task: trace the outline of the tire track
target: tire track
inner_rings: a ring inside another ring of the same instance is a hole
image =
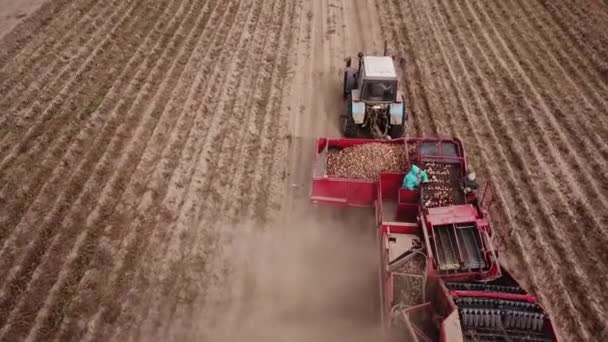
[[[295,55],[294,51],[296,26],[288,24],[294,22],[297,14],[295,5],[291,5],[286,14],[285,24],[289,27],[281,29],[286,33],[280,40],[285,44],[278,50],[289,52],[283,55],[280,59],[276,77],[279,81],[273,90],[278,93],[275,98],[275,102],[268,111],[273,115],[266,115],[269,120],[264,123],[263,127],[269,127],[271,131],[267,134],[263,133],[262,136],[271,138],[265,139],[258,159],[258,163],[254,170],[265,170],[261,173],[267,176],[262,178],[259,188],[253,193],[260,193],[265,200],[253,199],[256,206],[255,215],[249,215],[257,217],[263,222],[271,222],[279,215],[278,211],[283,201],[284,193],[280,190],[285,187],[286,183],[285,175],[286,169],[284,162],[287,158],[283,148],[286,137],[289,115],[290,109],[286,105],[286,101],[289,91],[289,85],[293,82]],[[340,11],[343,15],[343,7]],[[282,186],[276,183],[284,183]],[[339,57],[334,59],[338,61]]]
[[[33,262],[28,262],[25,264],[30,264],[37,265],[39,259],[42,255],[44,253],[44,249],[36,248],[34,254],[29,254],[27,261],[28,260]],[[55,248],[61,250],[61,249],[65,250],[69,247],[69,243],[64,240],[59,245],[55,245]],[[61,253],[57,253],[60,251],[54,251],[55,253],[50,255],[54,257],[60,258]],[[65,230],[64,233],[65,234],[72,237],[70,238],[75,238],[74,234],[70,234],[68,228],[67,233]],[[141,24],[147,23],[149,19],[143,18]],[[30,277],[18,277],[21,282]],[[150,30],[144,26],[140,27],[146,32]],[[49,237],[53,236],[53,233],[47,229],[47,233],[51,234]],[[82,195],[78,201],[79,203],[82,199]],[[72,230],[79,228],[77,227],[73,227]],[[27,272],[33,272],[33,269],[29,269],[31,270]],[[56,264],[60,264],[60,262],[56,262]],[[77,219],[73,218],[72,219],[77,221]],[[47,284],[48,282],[53,283],[47,280]],[[45,261],[49,262],[48,259]]]
[[[290,12],[286,4],[282,2],[280,12],[283,16],[282,20],[274,24],[278,35],[274,45],[270,47],[270,51],[279,51],[278,56],[272,56],[272,52],[266,57],[263,69],[266,73],[260,83],[267,86],[262,88],[257,98],[255,107],[256,125],[255,130],[258,134],[249,135],[250,140],[244,139],[247,143],[241,146],[241,155],[235,160],[245,160],[244,166],[236,174],[232,184],[237,186],[233,191],[248,189],[247,195],[240,198],[241,202],[228,200],[234,196],[228,196],[224,210],[228,217],[244,217],[261,223],[268,222],[270,212],[268,206],[271,194],[269,192],[269,183],[272,170],[264,167],[272,165],[275,147],[282,142],[285,136],[280,134],[278,129],[281,118],[287,119],[289,117],[281,115],[280,110],[282,90],[286,86],[284,82],[287,78],[289,58],[289,51],[291,51],[290,39],[285,34],[292,31],[285,27],[288,23]],[[339,75],[340,71],[335,63],[340,60],[337,55],[335,43],[332,38],[335,34],[326,34],[326,39],[330,47],[328,51],[329,67],[332,75]],[[328,26],[328,32],[337,31],[336,13],[332,9],[338,7],[328,1],[326,5],[329,13],[327,20]],[[245,176],[246,174],[253,175],[255,170],[265,170],[265,172],[260,172],[257,177]],[[328,86],[332,87],[334,83],[330,82]],[[245,159],[245,154],[251,157]],[[279,180],[273,178],[273,183]]]
[[[280,176],[289,179],[283,190],[286,195],[283,208],[294,208],[296,199],[304,196],[304,186],[309,184],[309,174],[305,169],[311,159],[312,152],[307,145],[303,144],[310,132],[305,129],[311,126],[311,121],[316,113],[311,113],[306,108],[311,90],[309,86],[310,82],[313,60],[313,25],[314,13],[311,1],[303,1],[298,3],[297,11],[301,14],[294,23],[298,23],[296,45],[294,49],[295,59],[294,83],[286,103],[288,110],[295,112],[289,118],[287,146],[288,156],[287,161],[288,165],[286,174]],[[347,31],[350,23],[346,22],[343,30]],[[352,51],[348,51],[343,57],[350,55]],[[349,9],[344,2],[345,12]],[[285,210],[286,216],[289,211]],[[283,219],[286,223],[288,218]],[[312,138],[307,138],[312,142]]]

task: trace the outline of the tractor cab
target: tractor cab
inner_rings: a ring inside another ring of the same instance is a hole
[[[381,139],[393,139],[403,137],[407,124],[407,113],[403,95],[399,91],[398,77],[393,58],[389,56],[365,56],[359,52],[358,66],[353,68],[351,58],[347,59],[344,74],[344,96],[346,100],[346,109],[343,115],[342,127],[343,133],[346,137],[353,138],[357,137]]]
[[[383,104],[395,102],[397,97],[397,77],[392,58],[385,56],[380,57],[372,56],[368,56],[361,59],[362,67],[362,72],[360,76],[361,88],[353,90],[357,93],[359,100],[367,104]]]

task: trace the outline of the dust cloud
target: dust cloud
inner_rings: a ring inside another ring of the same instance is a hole
[[[245,224],[225,231],[240,232],[230,237],[232,242],[223,259],[228,265],[223,288],[214,292],[223,297],[216,302],[217,310],[209,313],[210,299],[203,304],[208,310],[201,309],[201,315],[193,319],[195,333],[189,335],[193,340],[226,342],[233,341],[265,342],[280,341],[367,341],[380,341],[377,253],[373,223],[369,219],[370,213],[356,212],[350,225],[332,217],[291,219],[292,224],[263,227]]]

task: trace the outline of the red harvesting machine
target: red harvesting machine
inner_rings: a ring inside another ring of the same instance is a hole
[[[550,318],[534,297],[530,295],[500,266],[488,209],[492,202],[493,189],[491,183],[487,183],[481,196],[474,194],[465,195],[459,184],[467,172],[464,146],[460,140],[453,138],[422,138],[379,140],[336,138],[320,138],[316,141],[311,196],[312,202],[320,205],[374,207],[378,234],[378,242],[381,268],[380,272],[382,324],[388,334],[397,341],[433,341],[450,342],[475,341],[558,341]],[[327,156],[344,148],[369,143],[397,144],[403,147],[407,168],[399,172],[381,172],[375,180],[332,178],[327,175]],[[413,163],[429,172],[430,181],[416,190],[408,190],[401,187],[403,178]]]

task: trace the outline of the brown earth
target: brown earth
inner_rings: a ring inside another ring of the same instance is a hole
[[[307,200],[313,139],[322,135],[338,135],[343,58],[356,52],[381,53],[384,38],[400,63],[412,123],[408,134],[453,134],[465,140],[470,161],[481,177],[495,182],[499,202],[495,212],[504,249],[503,258],[551,312],[565,341],[606,340],[608,264],[608,63],[608,7],[605,1],[589,0],[584,8],[574,1],[324,0],[194,0],[124,1],[60,0],[47,2],[5,34],[0,43],[0,341],[138,340],[295,341],[376,340],[378,319],[373,215],[368,211],[309,207]]]

